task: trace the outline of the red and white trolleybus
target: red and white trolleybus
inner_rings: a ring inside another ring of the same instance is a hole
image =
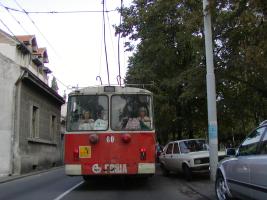
[[[81,175],[85,178],[94,175],[134,175],[149,176],[155,174],[155,134],[153,118],[153,102],[152,93],[144,89],[130,87],[110,86],[101,86],[97,87],[90,87],[74,91],[69,94],[68,100],[67,123],[65,138],[65,171],[67,175]]]

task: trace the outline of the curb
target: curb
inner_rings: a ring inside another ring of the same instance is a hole
[[[59,169],[65,167],[63,166],[57,166],[59,167],[55,167],[48,169],[32,172],[26,174],[9,176],[5,177],[0,177],[0,184],[9,182],[20,179],[27,177],[32,176],[39,174],[40,174],[51,171]]]
[[[201,196],[207,199],[208,200],[214,200],[212,199],[216,198],[214,194],[214,197],[208,197],[205,193],[205,191],[201,191],[196,185],[189,183],[185,184],[193,191],[197,193]],[[213,183],[209,183],[211,184],[212,187],[213,185]]]

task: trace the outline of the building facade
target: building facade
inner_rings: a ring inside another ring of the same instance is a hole
[[[0,108],[1,110],[0,117],[0,176],[5,176],[9,175],[26,173],[34,170],[43,169],[58,165],[62,163],[62,157],[61,153],[62,143],[60,132],[61,105],[64,103],[64,99],[48,86],[48,75],[51,71],[44,64],[48,62],[48,56],[45,48],[38,48],[35,36],[21,36],[13,37],[0,30]]]

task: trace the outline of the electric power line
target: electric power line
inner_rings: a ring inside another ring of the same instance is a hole
[[[19,41],[19,40],[16,36],[11,30],[4,22],[0,17],[0,21],[6,28],[11,34],[15,40],[21,44],[24,44]],[[55,79],[67,89],[69,89],[69,86],[68,86],[58,79],[58,78],[53,75],[52,75]],[[0,5],[2,6],[3,5],[0,1]]]
[[[120,58],[120,32],[119,30],[118,37],[118,48],[117,46],[118,52],[118,61],[119,75],[119,85],[121,85],[121,73]],[[121,26],[122,16],[122,12],[123,0],[121,0],[120,11],[120,18],[119,27]]]
[[[105,11],[104,13],[105,9],[105,0],[103,0],[103,26],[104,42],[105,51],[106,63],[107,71],[108,81],[108,85],[110,85],[109,71],[108,60],[107,52],[106,37],[105,22]]]
[[[65,11],[32,11],[20,10],[6,6],[2,5],[1,6],[8,10],[16,12],[24,13],[26,12],[28,14],[67,14],[84,13],[102,13],[103,11],[93,10],[81,10]],[[106,11],[103,12],[115,12],[117,10],[106,10]]]
[[[0,17],[0,21],[12,35],[13,36],[14,36],[16,40],[17,40],[17,39],[14,34],[9,27],[5,24],[1,18]]]
[[[22,25],[18,19],[17,21],[17,18],[11,13],[9,9],[5,8],[7,7],[5,6],[0,2],[0,6],[1,6],[6,9],[6,10],[9,14],[20,26],[28,35],[29,33]]]
[[[54,75],[51,76],[54,78],[67,89],[69,89],[69,86],[68,86],[61,81]]]
[[[35,27],[45,40],[47,43],[53,50],[58,57],[59,55],[53,46],[48,40],[38,27],[34,21],[29,15],[26,11],[27,10],[24,10],[22,6],[15,0],[14,1],[20,9],[24,12]]]
[[[101,44],[100,50],[100,54],[99,67],[99,77],[100,75],[102,70],[101,69],[102,61],[102,57],[103,43],[103,34],[104,36],[103,31],[103,23],[101,27],[102,27],[101,34],[102,32],[101,36],[102,35],[100,44]]]
[[[106,14],[108,25],[109,32],[111,45],[112,47],[113,53],[114,59],[115,57],[115,51],[114,44],[112,38],[111,26],[110,21],[109,15],[107,12]],[[105,9],[107,10],[107,5],[105,5]]]
[[[13,39],[15,39],[19,44],[24,45],[21,41],[20,43],[20,41],[11,30],[4,22],[0,17],[0,21],[6,28],[13,37]]]

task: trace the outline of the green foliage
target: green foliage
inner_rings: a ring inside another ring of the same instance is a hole
[[[207,137],[207,117],[205,67],[205,58],[203,26],[202,1],[190,0],[133,0],[131,6],[122,8],[123,23],[116,27],[116,32],[131,40],[125,44],[128,51],[135,51],[130,59],[126,79],[126,83],[154,83],[153,87],[149,86],[148,89],[155,93],[155,112],[158,137],[164,142],[170,139],[177,139],[185,137]],[[210,5],[213,23],[214,52],[217,94],[217,105],[219,128],[219,137],[223,142],[233,138],[240,140],[254,127],[261,121],[266,118],[267,94],[267,68],[267,26],[266,22],[267,2],[260,0],[221,0],[217,1],[211,0]]]
[[[51,88],[55,91],[57,92],[59,88],[58,87],[57,82],[55,77],[54,76],[51,82]]]

